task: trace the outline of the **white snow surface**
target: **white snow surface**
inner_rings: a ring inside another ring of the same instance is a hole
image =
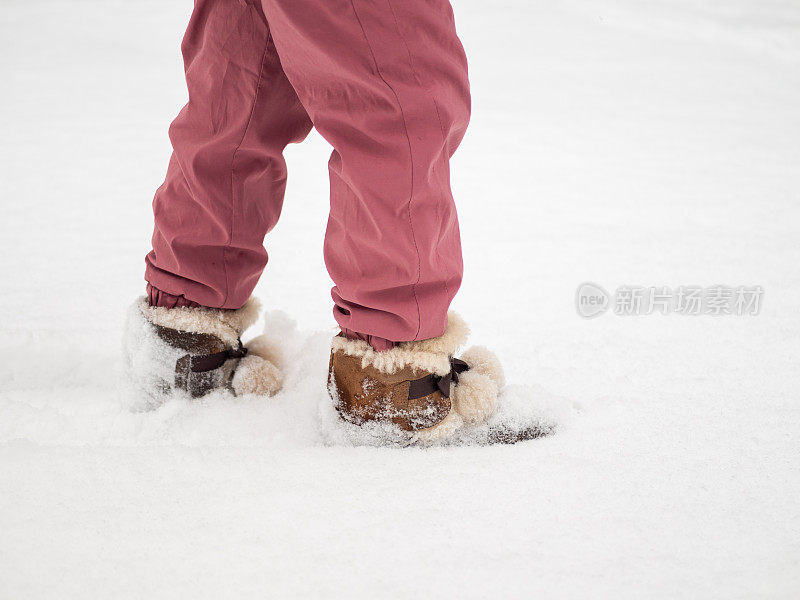
[[[474,106],[472,126],[452,165],[467,274],[454,306],[473,328],[472,341],[496,349],[510,380],[506,400],[560,423],[554,435],[511,446],[423,448],[358,448],[337,432],[325,391],[326,360],[333,322],[321,250],[328,203],[326,160],[330,147],[316,135],[287,152],[290,174],[283,219],[266,241],[271,260],[256,291],[269,311],[257,326],[282,336],[290,359],[285,390],[273,399],[219,395],[197,402],[174,400],[152,411],[131,410],[120,388],[120,341],[126,308],[143,292],[143,262],[151,231],[150,199],[163,178],[170,150],[166,127],[185,100],[179,43],[192,3],[173,0],[4,0],[0,16],[0,265],[0,598],[500,597],[595,598],[798,598],[800,585],[800,3],[788,0],[674,0],[454,1],[457,24],[470,59]],[[574,290],[587,279],[612,290],[619,285],[762,285],[766,294],[758,317],[662,316],[578,318]]]

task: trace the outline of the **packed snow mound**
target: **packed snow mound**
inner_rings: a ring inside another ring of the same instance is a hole
[[[64,385],[59,393],[43,396],[36,402],[14,402],[12,398],[4,405],[7,417],[0,424],[0,443],[23,438],[39,444],[98,445],[158,445],[264,447],[304,447],[326,445],[396,445],[399,441],[378,425],[359,427],[341,421],[326,388],[330,341],[336,330],[309,332],[298,330],[296,323],[281,311],[271,311],[264,316],[264,333],[283,351],[284,387],[275,397],[250,395],[236,396],[226,391],[215,392],[199,399],[191,399],[174,395],[160,402],[145,398],[125,374],[124,362],[136,359],[135,346],[152,341],[147,331],[136,328],[125,333],[127,340],[123,359],[75,357],[75,367],[86,362],[93,371],[91,377],[81,377],[84,385]],[[570,404],[538,388],[512,385],[502,389],[498,410],[489,425],[502,424],[509,432],[534,427],[538,435],[550,433],[567,421],[571,411]],[[489,444],[488,426],[463,429],[451,444]],[[96,388],[90,392],[84,383],[90,381]],[[53,352],[63,358],[65,352],[56,348]],[[140,320],[127,321],[135,327]]]
[[[227,391],[218,392],[201,400],[202,412],[214,412],[213,423],[226,420],[223,413],[247,411],[241,407],[249,407],[255,418],[263,420],[261,436],[273,440],[287,440],[294,434],[306,444],[358,446],[401,446],[410,444],[408,437],[391,425],[375,423],[358,426],[342,421],[326,388],[330,342],[335,330],[311,333],[299,331],[294,321],[281,311],[273,311],[266,314],[263,334],[277,347],[282,347],[285,382],[283,390],[273,398],[258,396],[235,397]],[[470,445],[502,442],[524,435],[531,439],[552,433],[569,418],[570,410],[567,402],[538,389],[526,386],[506,386],[501,391],[496,412],[487,423],[461,427],[452,438],[427,443],[415,441],[415,445]],[[195,404],[198,400],[174,399],[169,404]],[[131,407],[138,410],[142,405],[138,398],[129,396]],[[251,442],[258,443],[258,430],[251,429]],[[235,421],[227,431],[227,435],[235,435]],[[221,410],[213,404],[229,408]]]
[[[425,446],[482,445],[500,443],[519,443],[554,433],[558,427],[568,421],[572,410],[564,399],[549,394],[544,390],[530,386],[513,385],[504,387],[500,392],[496,411],[487,422],[476,425],[464,425],[457,429],[451,437],[426,441],[409,439],[407,434],[390,424],[371,422],[360,426],[349,423],[341,419],[329,397],[319,404],[320,434],[326,445],[381,446],[404,446],[408,445]]]

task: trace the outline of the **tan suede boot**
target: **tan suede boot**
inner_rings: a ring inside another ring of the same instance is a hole
[[[454,437],[462,427],[485,422],[495,410],[499,389],[505,384],[502,368],[494,354],[483,348],[472,348],[463,355],[464,360],[453,358],[456,351],[465,342],[469,332],[465,322],[452,311],[448,316],[447,330],[442,336],[426,340],[401,343],[388,351],[378,352],[362,340],[352,340],[340,335],[333,338],[329,375],[329,391],[342,418],[356,425],[377,422],[394,425],[412,441],[427,442],[440,441]]]
[[[345,420],[357,424],[373,420],[388,421],[407,431],[416,431],[434,426],[444,420],[451,410],[449,388],[445,396],[430,372],[407,366],[392,373],[383,373],[371,365],[362,366],[361,358],[349,355],[342,351],[332,352],[330,368],[335,388],[338,392],[337,409]]]
[[[282,376],[274,350],[259,337],[250,342],[251,352],[241,344],[241,334],[258,319],[259,303],[252,297],[240,310],[230,310],[194,307],[167,308],[150,306],[143,297],[130,309],[124,345],[127,376],[134,386],[151,399],[159,399],[174,393],[185,394],[193,398],[199,398],[215,390],[228,389],[238,394],[254,393],[271,396],[281,388]]]

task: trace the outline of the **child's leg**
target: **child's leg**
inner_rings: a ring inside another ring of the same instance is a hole
[[[335,317],[343,329],[397,341],[431,338],[444,333],[448,306],[461,283],[462,265],[457,217],[449,185],[449,160],[462,138],[469,119],[469,97],[466,60],[455,31],[452,12],[448,0],[261,0],[284,71],[319,132],[334,146],[329,166],[331,179],[331,211],[325,243],[325,260],[334,283]]]
[[[281,153],[287,144],[304,139],[312,125],[281,68],[261,6],[237,0],[196,0],[195,8],[182,45],[190,100],[169,128],[174,150],[164,183],[157,192],[153,204],[155,219],[153,250],[146,259],[151,302],[165,306],[185,305],[193,303],[220,308],[240,308],[249,297],[268,259],[262,243],[265,235],[275,224],[281,211],[287,170]]]

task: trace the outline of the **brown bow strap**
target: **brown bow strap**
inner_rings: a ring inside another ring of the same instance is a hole
[[[450,358],[450,364],[451,368],[449,373],[444,376],[433,374],[414,380],[409,383],[409,400],[417,399],[431,394],[437,391],[441,392],[443,396],[449,398],[450,394],[451,383],[458,383],[459,378],[459,374],[468,370],[469,366],[465,361],[455,358]]]
[[[234,358],[242,358],[247,354],[248,349],[242,345],[241,340],[238,340],[238,347],[227,349],[223,351],[206,355],[191,356],[191,372],[207,372],[222,367],[227,360]]]

